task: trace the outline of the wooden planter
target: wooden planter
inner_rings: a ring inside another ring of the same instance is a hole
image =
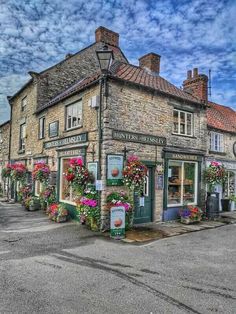
[[[201,220],[200,216],[198,219],[194,219],[193,221],[193,219],[181,217],[181,223],[186,224],[190,224],[199,223]]]

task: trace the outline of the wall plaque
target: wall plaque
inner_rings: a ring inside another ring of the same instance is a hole
[[[122,170],[123,172],[123,167],[124,159],[123,155],[122,155],[111,154],[107,155],[107,184],[108,186],[115,185],[123,185],[123,180],[122,182],[123,177]]]
[[[72,144],[76,144],[86,142],[88,139],[88,133],[82,133],[82,134],[71,136],[56,140],[48,141],[49,142],[44,142],[44,147],[45,149],[49,149],[54,147],[58,147]]]
[[[136,133],[123,131],[117,130],[113,130],[112,134],[112,138],[118,140],[128,142],[126,141],[141,143],[152,145],[165,146],[166,144],[166,138],[152,135]]]

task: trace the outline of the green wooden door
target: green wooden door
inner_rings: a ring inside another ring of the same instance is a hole
[[[145,223],[151,222],[152,220],[153,197],[153,180],[154,172],[152,167],[148,167],[148,171],[144,188],[143,194],[144,196],[144,206],[142,206],[143,204],[140,204],[140,199],[138,195],[136,193],[134,196],[134,209],[135,207],[134,214],[134,224]]]

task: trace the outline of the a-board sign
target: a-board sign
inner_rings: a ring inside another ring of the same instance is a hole
[[[121,239],[125,237],[125,208],[122,206],[115,206],[110,209],[110,236],[115,239]]]

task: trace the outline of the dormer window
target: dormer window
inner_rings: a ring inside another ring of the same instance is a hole
[[[26,110],[27,102],[27,96],[25,97],[21,100],[21,110],[22,112]]]
[[[210,132],[210,150],[216,152],[224,152],[224,145],[223,134],[216,132],[212,132],[214,131]]]
[[[173,133],[176,134],[180,135],[193,136],[193,114],[189,112],[181,111],[183,110],[174,109],[173,112]]]

